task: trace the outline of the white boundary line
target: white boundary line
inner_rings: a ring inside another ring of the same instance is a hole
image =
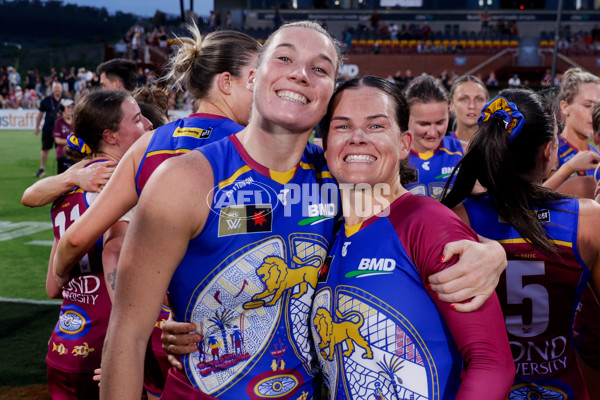
[[[25,304],[51,305],[60,305],[63,301],[58,299],[46,300],[34,300],[28,299],[14,298],[10,298],[0,297],[0,302],[20,303]]]

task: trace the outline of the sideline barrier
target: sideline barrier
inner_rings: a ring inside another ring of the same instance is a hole
[[[35,130],[35,121],[39,112],[37,109],[0,109],[0,130]]]
[[[35,123],[39,110],[37,109],[0,109],[0,130],[35,130]],[[176,120],[187,116],[191,113],[189,111],[175,110],[170,110],[169,113],[171,120]],[[39,124],[43,127],[43,122]]]

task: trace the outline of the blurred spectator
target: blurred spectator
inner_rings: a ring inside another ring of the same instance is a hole
[[[209,24],[209,29],[210,31],[214,31],[216,28],[216,15],[214,10],[212,10],[210,11]]]
[[[423,25],[421,28],[421,35],[422,39],[429,39],[431,36],[431,29],[427,21],[426,20],[423,24]]]
[[[163,26],[162,26],[160,27],[159,27],[157,35],[158,35],[159,43],[159,47],[165,50],[168,46],[168,36]]]
[[[440,74],[438,77],[438,80],[447,88],[449,88],[450,87],[449,82],[449,77],[446,69],[444,69]]]
[[[400,87],[404,85],[404,79],[402,75],[402,71],[401,70],[397,70],[395,75],[394,76],[395,85]]]
[[[77,79],[77,75],[75,69],[75,67],[70,67],[68,72],[65,78],[65,80],[67,84],[67,91],[66,95],[69,96],[73,96],[75,92],[75,83]]]
[[[389,37],[389,29],[386,23],[385,22],[381,22],[383,23],[380,23],[378,32],[379,36],[379,38],[384,39],[388,39]]]
[[[352,38],[353,38],[352,34],[347,26],[346,26],[342,32],[342,37],[344,49],[344,51],[349,52],[352,48]]]
[[[486,34],[489,30],[489,26],[491,19],[491,17],[489,13],[488,7],[485,7],[483,11],[480,13],[481,27],[481,32]]]
[[[226,29],[230,30],[232,27],[232,17],[231,12],[232,11],[228,10],[225,16],[225,29]]]
[[[57,165],[57,173],[59,174],[67,170],[69,165],[68,162],[67,157],[64,152],[64,148],[67,144],[67,137],[72,131],[74,104],[73,100],[65,98],[63,98],[60,103],[58,115],[54,125],[53,136],[56,146],[55,145]]]
[[[4,98],[9,95],[8,94],[9,92],[8,73],[4,66],[0,66],[0,95],[3,99]]]
[[[100,82],[103,88],[108,89],[116,89],[131,92],[137,87],[137,68],[135,62],[125,59],[113,59],[103,63],[98,66],[97,71],[100,77]]]
[[[560,38],[557,45],[559,51],[561,51],[567,53],[569,52],[570,45],[569,41],[566,38],[562,37],[564,38]]]
[[[489,74],[488,78],[486,79],[485,83],[488,88],[494,88],[498,87],[499,83],[497,77],[496,79],[495,71],[491,71]]]
[[[23,97],[23,92],[21,87],[19,86],[15,86],[17,87],[10,87],[9,90],[9,95],[8,100],[6,103],[6,107],[9,108],[15,109],[22,108]]]
[[[36,89],[29,89],[24,92],[23,103],[23,108],[31,109],[35,109],[39,107],[39,102],[40,98],[38,94],[35,90]]]
[[[508,33],[506,22],[503,18],[499,18],[496,24],[496,31],[501,34]]]
[[[32,69],[28,69],[26,77],[26,80],[25,85],[26,89],[35,89],[36,81],[36,74],[34,70]]]
[[[42,149],[40,155],[40,167],[34,175],[39,178],[43,176],[45,172],[45,168],[49,151],[54,145],[53,131],[56,118],[59,109],[60,103],[63,98],[63,87],[61,83],[57,81],[53,81],[51,88],[52,94],[41,101],[38,115],[36,119],[35,128],[34,132],[36,136],[39,134],[40,126],[43,117],[45,116],[42,131]]]
[[[599,42],[600,40],[600,27],[597,25],[599,24],[595,24],[591,31],[591,37],[593,42]]]
[[[514,74],[508,81],[508,85],[513,88],[520,87],[521,85],[521,81],[518,75],[519,74]]]
[[[410,69],[407,69],[404,76],[404,85],[408,85],[414,78]]]
[[[8,79],[9,87],[14,89],[21,84],[21,77],[19,73],[13,66],[9,66],[7,70],[8,74]]]
[[[546,69],[545,73],[541,80],[540,84],[544,87],[548,87],[552,85],[552,78],[551,71],[550,69]]]
[[[148,80],[143,68],[141,67],[138,68],[137,81],[137,88],[142,87],[146,85],[147,81]]]
[[[454,83],[459,77],[459,76],[456,70],[452,70],[452,73],[449,80],[448,81],[449,86],[452,86]]]
[[[516,21],[515,19],[511,19],[509,22],[508,27],[508,32],[511,38],[517,38],[519,34],[519,32]]]
[[[372,29],[377,30],[379,25],[380,17],[376,10],[374,10],[370,17],[370,25]]]
[[[398,40],[399,31],[399,27],[394,23],[392,23],[389,28],[389,33],[391,41],[392,40]]]

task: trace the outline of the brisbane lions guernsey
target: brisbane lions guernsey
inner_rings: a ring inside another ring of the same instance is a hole
[[[577,247],[577,235],[579,204],[577,199],[569,199],[555,203],[555,209],[537,209],[532,211],[542,223],[547,234],[560,250],[559,254],[552,257],[545,256],[524,240],[514,228],[502,220],[495,211],[489,197],[476,197],[464,201],[471,225],[478,234],[500,242],[506,251],[508,259],[508,265],[500,280],[496,290],[503,309],[517,375],[509,398],[526,400],[531,398],[556,399],[589,399],[577,365],[571,332],[576,307],[589,277],[589,271],[581,259]]]
[[[445,243],[462,239],[478,241],[476,234],[448,209],[432,199],[407,193],[394,201],[388,210],[390,215],[372,217],[361,224],[339,232],[319,279],[311,316],[311,330],[330,399],[455,399],[461,379],[462,353],[466,354],[465,363],[470,361],[466,348],[470,346],[481,355],[496,351],[503,352],[504,365],[510,365],[510,352],[496,295],[488,300],[482,311],[460,314],[450,309],[450,304],[432,298],[432,293],[426,289],[428,276],[449,266],[440,262]],[[458,334],[453,338],[445,318],[450,312],[463,319],[454,325]],[[478,378],[494,394],[497,373]],[[467,398],[481,398],[481,393],[471,393]],[[489,310],[495,311],[494,318],[489,318]],[[486,368],[502,368],[489,363]]]
[[[558,139],[559,143],[558,154],[559,167],[561,166],[575,156],[579,151],[563,138],[559,137]],[[595,169],[585,171],[577,171],[576,174],[578,176],[594,175]],[[600,155],[600,151],[594,147],[590,145],[590,150],[599,155]],[[596,180],[600,180],[600,171],[594,176]]]
[[[464,155],[463,149],[460,140],[450,135],[444,137],[439,147],[435,150],[424,153],[417,153],[411,150],[409,157],[409,166],[417,171],[417,181],[404,186],[413,194],[428,196],[439,200],[444,187],[454,168]]]
[[[50,338],[46,362],[53,367],[66,372],[83,373],[88,373],[100,367],[100,360],[111,308],[111,304],[103,274],[102,257],[102,238],[94,246],[79,262],[71,271],[69,281],[62,289],[63,300],[58,321]],[[53,203],[51,211],[55,239],[59,240],[69,226],[77,220],[80,216],[90,205],[97,193],[83,191],[79,188],[74,188]]]
[[[157,128],[149,142],[144,156],[138,168],[136,179],[137,190],[139,195],[150,176],[159,165],[168,158],[186,153],[197,147],[222,139],[234,133],[241,131],[244,127],[225,117],[202,113],[194,113],[188,117],[177,120]]]
[[[270,170],[252,160],[234,134],[227,139],[199,148],[211,164],[215,184],[210,212],[202,232],[190,242],[186,254],[173,275],[169,288],[173,314],[178,321],[193,322],[202,338],[195,353],[182,357],[184,371],[189,385],[215,398],[223,399],[318,399],[318,385],[314,380],[312,345],[308,327],[308,320],[317,278],[331,241],[338,204],[337,185],[328,171],[320,148],[309,143],[297,167],[285,173]],[[172,392],[168,378],[164,393]]]

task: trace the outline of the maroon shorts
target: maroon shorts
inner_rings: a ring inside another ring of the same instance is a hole
[[[600,370],[600,306],[589,284],[584,290],[575,316],[575,320],[573,328],[574,343],[581,357],[590,367]]]
[[[94,373],[82,373],[66,372],[56,369],[47,364],[47,377],[50,396],[53,400],[77,400],[81,399],[92,400],[99,399],[99,391],[98,382],[92,380]]]
[[[215,400],[217,399],[204,393],[190,385],[187,378],[182,371],[177,370],[177,369],[173,367],[169,370],[161,400],[178,400],[182,399],[191,400]]]
[[[162,347],[161,336],[162,329],[158,326],[155,326],[152,332],[146,351],[144,370],[144,386],[145,390],[156,397],[160,397],[164,387],[167,374],[171,366],[169,362],[166,354]],[[161,320],[168,318],[168,314],[162,312],[158,320],[159,325]]]

